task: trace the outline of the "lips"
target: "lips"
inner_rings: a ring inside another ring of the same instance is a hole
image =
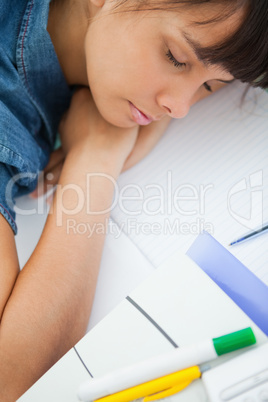
[[[132,118],[138,125],[142,125],[141,126],[150,124],[153,120],[153,119],[142,112],[137,108],[130,102],[129,101],[131,113],[132,114]]]

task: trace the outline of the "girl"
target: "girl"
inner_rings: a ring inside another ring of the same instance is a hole
[[[267,0],[53,0],[34,0],[8,1],[0,0],[1,20],[0,77],[1,81],[0,98],[0,254],[0,306],[1,316],[0,339],[0,401],[14,401],[54,363],[82,337],[86,328],[93,298],[104,238],[100,233],[90,238],[67,232],[68,215],[82,223],[105,225],[113,195],[112,179],[116,179],[122,170],[134,164],[148,152],[162,134],[170,118],[182,118],[187,114],[191,105],[236,79],[264,88],[268,86],[267,74],[268,66]],[[60,173],[56,194],[41,238],[33,254],[20,273],[14,238],[16,231],[13,197],[35,190],[39,170],[43,170],[53,146],[58,125],[60,130],[63,151],[56,151],[46,170],[53,173],[56,182]],[[90,187],[90,214],[85,196],[88,192],[87,178],[91,173],[95,174]],[[61,171],[61,156],[65,158]]]

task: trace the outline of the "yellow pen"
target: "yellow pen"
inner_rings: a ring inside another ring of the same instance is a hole
[[[201,371],[198,366],[194,366],[159,378],[158,378],[116,393],[95,400],[95,402],[129,402],[140,398],[145,397],[144,402],[148,402],[150,401],[164,398],[180,391],[189,385],[193,380],[201,377]]]
[[[139,388],[139,384],[157,380],[157,383],[153,383],[153,389],[144,393],[122,399],[120,401],[129,401],[141,397],[150,395],[166,389],[172,388],[174,384],[190,381],[189,375],[182,379],[182,369],[185,369],[184,374],[187,373],[185,367],[195,367],[216,358],[221,355],[256,343],[256,338],[250,327],[232,333],[215,338],[202,341],[192,345],[186,345],[180,348],[174,349],[161,355],[153,356],[149,359],[138,362],[130,366],[121,368],[98,378],[94,378],[83,383],[79,387],[77,395],[80,400],[85,402],[100,401],[107,401],[104,397],[110,396],[109,402],[119,402],[119,394],[125,390],[137,390],[144,392],[144,388]],[[171,383],[165,385],[162,381],[167,381],[169,375],[177,371],[179,377],[176,381],[173,377]],[[111,399],[111,395],[117,395],[117,399]],[[159,389],[155,384],[162,384]],[[198,367],[198,374],[200,377],[200,371]]]

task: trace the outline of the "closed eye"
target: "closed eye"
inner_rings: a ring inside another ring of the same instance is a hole
[[[167,57],[172,63],[176,68],[181,68],[186,66],[186,64],[180,62],[175,58],[170,50],[168,50],[166,54]],[[206,90],[210,92],[213,92],[211,86],[205,82],[204,84],[203,84]]]
[[[168,52],[166,54],[167,58],[171,61],[176,68],[186,67],[185,66],[187,65],[184,63],[182,63],[177,60],[173,55],[169,49]]]
[[[210,92],[213,92],[211,86],[209,85],[205,82],[204,84],[203,84],[206,90]]]

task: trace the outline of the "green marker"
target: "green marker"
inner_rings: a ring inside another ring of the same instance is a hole
[[[236,332],[225,335],[218,338],[212,339],[215,350],[218,356],[222,355],[223,354],[231,352],[236,350],[256,343],[256,339],[254,334],[251,328],[250,327]]]
[[[135,364],[112,372],[102,377],[91,379],[81,385],[78,392],[78,396],[81,401],[92,401],[103,397],[155,379],[175,372],[180,370],[207,362],[216,358],[221,355],[256,343],[256,339],[251,327],[216,338],[200,342],[193,345],[180,347],[172,351]]]

